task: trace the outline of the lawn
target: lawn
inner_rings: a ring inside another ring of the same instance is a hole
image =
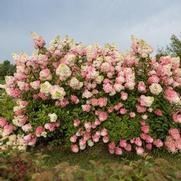
[[[56,148],[50,146],[46,147],[42,146],[37,149],[28,150],[30,151],[24,153],[20,153],[15,151],[10,154],[1,154],[0,163],[0,180],[9,180],[16,181],[14,180],[22,181],[26,180],[45,181],[63,180],[64,181],[101,181],[105,180],[110,181],[119,181],[117,180],[134,181],[177,181],[181,180],[181,154],[171,155],[167,151],[160,150],[156,150],[150,154],[146,154],[141,157],[134,154],[125,154],[121,156],[110,155],[105,148],[104,145],[99,144],[94,147],[87,150],[81,153],[75,154],[71,153],[69,150],[58,147]]]

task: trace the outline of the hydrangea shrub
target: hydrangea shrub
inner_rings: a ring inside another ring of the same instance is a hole
[[[103,47],[97,45],[92,45],[86,46],[81,43],[75,43],[72,38],[66,37],[63,39],[56,37],[47,48],[44,39],[36,33],[32,33],[35,49],[31,57],[24,53],[18,55],[14,53],[13,57],[16,63],[16,73],[12,76],[5,77],[6,83],[4,87],[7,95],[12,98],[13,104],[13,110],[7,110],[12,113],[7,117],[2,111],[0,121],[0,150],[5,150],[9,148],[13,148],[23,150],[30,146],[35,146],[42,142],[52,142],[56,140],[61,144],[69,146],[74,154],[94,145],[98,142],[102,142],[107,144],[108,150],[111,154],[121,155],[125,152],[130,152],[134,151],[140,155],[155,148],[164,148],[173,153],[181,151],[181,136],[180,132],[181,124],[181,66],[179,57],[164,56],[157,59],[151,55],[153,49],[145,41],[132,37],[132,43],[130,51],[124,53],[120,52],[115,45],[107,44]]]

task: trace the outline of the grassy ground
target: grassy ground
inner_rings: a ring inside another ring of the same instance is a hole
[[[106,181],[125,181],[168,181],[181,181],[181,154],[171,155],[164,151],[156,151],[151,154],[147,154],[142,157],[132,154],[120,156],[115,156],[108,153],[103,145],[97,145],[97,146],[81,153],[76,154],[72,154],[69,150],[58,148],[46,148],[44,147],[24,153],[15,152],[9,155],[5,154],[1,154],[0,163],[0,180],[8,180],[19,181],[23,180],[48,181]]]

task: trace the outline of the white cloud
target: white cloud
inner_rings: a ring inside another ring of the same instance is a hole
[[[181,34],[181,24],[180,17],[179,13],[181,12],[181,7],[173,6],[174,7],[169,7],[166,9],[162,11],[157,13],[153,16],[152,16],[137,24],[129,28],[129,31],[126,32],[125,35],[133,34],[133,33],[138,36],[146,39],[156,48],[159,46],[164,46],[167,44],[168,44],[170,36],[173,34],[179,35],[180,32]]]

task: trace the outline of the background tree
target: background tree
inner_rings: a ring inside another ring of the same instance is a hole
[[[4,76],[9,75],[13,75],[13,74],[15,71],[15,65],[11,64],[10,61],[6,60],[4,62],[0,64],[0,81],[2,82],[4,80]]]
[[[172,35],[170,39],[170,44],[165,47],[167,48],[163,48],[159,49],[156,57],[158,58],[165,55],[177,56],[180,57],[181,60],[181,37],[177,37],[176,35]]]

